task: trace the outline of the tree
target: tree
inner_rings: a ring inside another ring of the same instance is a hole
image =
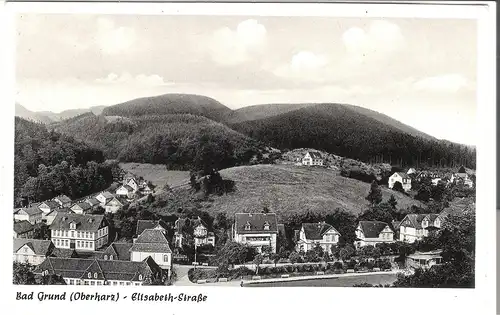
[[[381,255],[381,253],[379,249],[371,245],[366,245],[368,246],[364,246],[359,249],[358,248],[357,255],[358,255],[360,259],[367,259],[371,258],[376,259],[380,257]]]
[[[381,221],[390,224],[394,219],[396,215],[395,211],[392,206],[385,202],[376,205],[360,214],[358,218],[361,221]]]
[[[36,224],[34,228],[33,234],[33,238],[37,239],[41,239],[46,240],[50,239],[50,235],[51,235],[49,228],[46,224],[42,222],[43,223]]]
[[[395,199],[394,195],[391,194],[390,199],[389,197],[388,204],[394,209],[396,209],[397,204],[397,200]]]
[[[258,275],[259,267],[261,263],[262,265],[263,260],[263,256],[261,254],[257,254],[254,258],[253,260],[253,264],[254,264],[256,269],[255,270],[256,275]]]
[[[339,256],[342,261],[346,261],[353,257],[356,253],[356,251],[353,246],[349,245],[346,246],[340,250]]]
[[[35,277],[32,271],[32,266],[28,264],[26,264],[14,262],[13,265],[13,284],[20,285],[32,285],[36,284]]]
[[[292,252],[289,257],[290,262],[293,264],[294,264],[300,261],[300,255],[296,252]]]
[[[281,258],[279,254],[275,253],[272,253],[269,258],[273,261],[275,268],[277,264],[280,259]]]
[[[381,189],[377,183],[376,181],[373,181],[371,185],[371,188],[369,193],[367,197],[365,198],[371,203],[369,204],[375,205],[381,202],[382,202],[382,193]]]
[[[436,201],[440,201],[443,199],[446,194],[446,184],[444,181],[440,180],[435,186],[432,186],[431,191],[431,197]]]
[[[405,193],[405,191],[403,187],[401,182],[397,181],[396,181],[393,186],[392,189],[395,191],[402,192],[400,193]]]
[[[357,220],[356,216],[349,212],[345,210],[337,208],[331,213],[326,216],[325,222],[333,226],[340,234],[338,246],[342,247],[347,244],[351,244],[355,241],[356,237],[355,232],[357,225]]]
[[[217,265],[228,267],[232,265],[245,263],[246,261],[250,261],[254,259],[255,255],[254,249],[242,244],[232,241],[228,241],[224,246],[217,251],[214,261]]]

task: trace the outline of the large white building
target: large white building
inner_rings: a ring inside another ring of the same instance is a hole
[[[94,251],[108,244],[108,223],[103,215],[89,215],[69,213],[58,213],[50,226],[51,234],[51,238],[55,246],[59,248],[69,248],[84,251]]]
[[[236,242],[248,245],[255,248],[258,252],[262,252],[262,247],[266,246],[270,246],[272,252],[276,254],[277,233],[278,235],[277,218],[275,213],[235,213],[235,221],[232,227],[232,232],[233,240]]]
[[[374,246],[379,243],[394,243],[394,232],[387,223],[379,221],[360,221],[355,232],[357,239],[355,243],[355,247],[361,247],[370,245]]]
[[[332,253],[332,246],[336,245],[339,241],[340,233],[332,226],[324,222],[319,222],[317,223],[303,223],[300,230],[298,232],[298,238],[296,248],[297,251],[301,251],[306,252],[313,249],[317,246],[321,246],[325,252]]]
[[[306,153],[302,159],[302,165],[309,166],[323,166],[324,162],[324,161],[320,153],[318,152],[314,152],[310,151]]]
[[[411,189],[411,178],[405,173],[399,172],[395,173],[389,177],[388,186],[391,190],[394,186],[396,182],[398,182],[402,184],[403,190],[407,192]]]

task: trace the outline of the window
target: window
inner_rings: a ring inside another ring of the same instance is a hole
[[[106,255],[104,255],[104,260],[107,260],[108,258],[108,256]]]
[[[88,278],[92,278],[92,275],[90,271],[88,274]]]
[[[269,230],[270,225],[269,224],[268,222],[265,222],[264,226],[264,230]]]
[[[66,229],[64,232],[64,236],[67,237],[68,236],[68,232]]]
[[[249,222],[248,221],[245,225],[245,230],[250,230],[251,228],[251,226]]]
[[[95,272],[94,274],[94,278],[97,279],[98,274]]]
[[[141,275],[140,274],[138,278],[141,282],[143,280],[143,276]]]
[[[110,255],[109,258],[109,260],[113,260],[113,255]]]
[[[166,262],[168,262],[169,261],[168,256],[166,253],[163,257],[163,261]]]
[[[76,224],[75,223],[71,223],[70,225],[70,229],[76,229]]]
[[[131,285],[131,282],[127,282],[126,285],[129,286]]]
[[[90,281],[91,286],[92,285],[95,285],[95,281]]]
[[[71,231],[71,237],[74,238],[74,231]]]

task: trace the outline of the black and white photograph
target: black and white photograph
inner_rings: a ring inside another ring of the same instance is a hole
[[[208,288],[296,287],[351,288],[425,288],[472,289],[477,287],[476,196],[478,160],[477,149],[483,136],[479,120],[479,20],[471,18],[340,16],[315,15],[171,14],[131,14],[23,12],[15,14],[15,112],[13,193],[13,243],[13,285],[158,286]]]

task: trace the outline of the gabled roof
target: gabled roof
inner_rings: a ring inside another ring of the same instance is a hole
[[[121,205],[123,206],[127,204],[127,201],[124,199],[120,197],[116,196],[114,197],[109,200],[108,199],[105,205],[107,205],[112,202],[117,202]]]
[[[70,203],[72,201],[68,196],[64,195],[60,195],[52,199],[55,200],[56,200],[56,199],[62,202],[63,203]]]
[[[129,251],[144,252],[167,253],[171,253],[171,250],[169,246],[168,241],[164,233],[160,230],[150,229],[146,229],[141,233],[135,241],[133,245]]]
[[[30,207],[28,208],[21,208],[15,209],[15,214],[20,214],[20,212],[25,212],[28,216],[37,215],[43,213],[38,207]]]
[[[28,239],[18,238],[14,238],[14,242],[13,253],[17,253],[19,249],[20,249],[25,245],[32,249],[36,256],[37,255],[48,256],[51,252],[51,251],[54,247],[54,246],[50,240]]]
[[[410,227],[420,229],[422,228],[422,223],[423,219],[428,215],[426,214],[407,214],[403,220],[401,222],[400,226]]]
[[[85,202],[80,202],[75,204],[70,208],[72,208],[76,206],[80,207],[83,211],[89,210],[91,209],[91,205],[89,203]]]
[[[392,221],[391,223],[394,230],[397,230],[395,231],[399,230],[399,229],[401,222],[401,221]]]
[[[44,205],[45,205],[51,209],[55,209],[60,207],[60,204],[55,201],[51,200],[46,201],[42,202],[39,206],[40,207]]]
[[[131,247],[135,244],[132,243],[118,242],[114,242],[108,246],[101,256],[108,255],[108,259],[109,259],[109,255],[113,255],[113,259],[129,261],[130,259],[130,251]],[[101,259],[103,258],[102,256]]]
[[[109,199],[114,197],[115,196],[111,193],[107,191],[104,191],[100,193],[96,196],[102,195],[105,199]]]
[[[402,177],[400,178],[406,179],[410,179],[409,175],[403,172],[395,172],[391,177],[395,175],[395,174],[399,174],[398,175]]]
[[[51,274],[55,274],[69,278],[76,278],[93,280],[93,273],[97,272],[99,276],[108,281],[139,281],[139,275],[142,275],[144,280],[148,276],[161,273],[160,267],[149,257],[140,262],[130,261],[89,259],[73,258],[61,258],[49,257],[37,267],[36,272],[48,271]],[[91,272],[92,279],[88,279],[88,272]]]
[[[131,186],[127,185],[123,185],[121,186],[116,190],[118,190],[124,188],[129,192],[133,192],[134,190]]]
[[[62,248],[58,248],[54,247],[50,255],[51,257],[70,258],[76,258],[77,255],[75,250],[73,249]]]
[[[302,229],[303,227],[305,233],[306,239],[311,240],[318,240],[322,239],[324,234],[333,229],[336,233],[340,234],[334,227],[324,222],[321,222],[317,223],[303,223],[302,225]]]
[[[144,230],[149,229],[154,229],[158,227],[158,226],[161,227],[166,230],[167,228],[167,223],[162,220],[138,220],[137,222],[136,231],[136,235],[140,235]]]
[[[14,225],[14,232],[18,233],[16,234],[21,234],[25,233],[34,229],[34,227],[29,221],[23,220],[24,221],[15,222]]]
[[[464,166],[461,166],[457,173],[462,174],[466,174],[466,170]]]
[[[76,230],[85,231],[97,231],[105,219],[103,215],[90,215],[86,214],[64,213],[58,213],[50,226],[50,229],[65,230],[69,230],[72,222],[76,222]]]
[[[277,233],[277,218],[275,213],[235,213],[235,224],[236,232],[240,234],[265,233]],[[264,227],[266,223],[269,224],[269,230],[265,230]],[[250,230],[246,230],[245,228],[247,224],[250,226]]]
[[[318,159],[322,159],[322,157],[320,153],[318,152],[308,151],[307,154],[308,152],[312,159],[313,158]]]
[[[100,204],[100,201],[98,199],[94,198],[89,198],[85,200],[85,202],[92,206],[95,206]]]
[[[365,238],[378,238],[380,233],[387,227],[389,226],[386,222],[376,221],[359,221],[359,226],[363,232]]]

